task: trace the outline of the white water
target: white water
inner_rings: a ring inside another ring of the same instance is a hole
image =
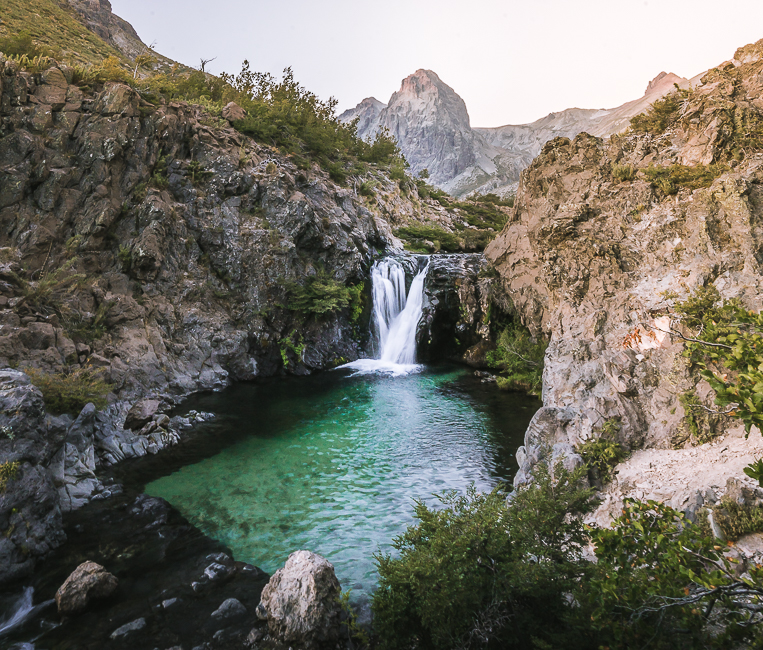
[[[414,277],[407,295],[405,291],[405,270],[399,262],[391,258],[385,258],[375,264],[371,271],[373,304],[373,320],[372,324],[378,357],[374,359],[362,359],[339,367],[356,370],[356,374],[364,374],[378,372],[399,376],[420,370],[421,366],[416,363],[416,335],[418,324],[422,314],[424,281],[428,270],[428,265]]]
[[[33,605],[34,588],[30,587],[26,587],[18,599],[13,603],[9,609],[0,619],[0,637],[7,635],[15,629],[21,626],[36,615],[37,612],[51,604],[52,600],[46,601],[37,605]],[[18,650],[22,648],[33,648],[33,644],[21,644],[12,646],[12,647]]]

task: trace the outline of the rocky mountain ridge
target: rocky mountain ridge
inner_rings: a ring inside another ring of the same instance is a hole
[[[358,134],[365,139],[372,139],[380,129],[387,129],[398,141],[414,175],[426,168],[434,185],[456,196],[472,193],[484,194],[490,192],[504,196],[515,191],[521,173],[539,153],[543,144],[555,137],[572,137],[584,131],[600,137],[607,137],[628,127],[630,118],[642,112],[652,103],[673,90],[675,85],[685,88],[697,83],[698,77],[687,79],[664,71],[649,83],[642,97],[612,109],[583,109],[573,108],[550,114],[530,124],[485,128],[471,128],[467,107],[460,96],[432,71],[420,69],[402,81],[401,90],[394,93],[386,105],[374,98],[364,99],[358,106],[341,114],[340,119],[347,122],[358,118]]]
[[[499,273],[497,294],[516,308],[525,324],[536,334],[550,336],[544,373],[543,408],[535,415],[518,456],[520,469],[515,482],[527,482],[536,463],[561,460],[572,466],[583,463],[577,451],[583,442],[600,438],[606,421],[618,422],[617,440],[631,450],[650,450],[652,464],[661,462],[660,452],[682,448],[693,448],[692,463],[701,462],[701,455],[717,453],[714,445],[699,444],[737,431],[739,425],[725,416],[708,416],[699,424],[681,396],[690,393],[712,412],[714,393],[683,355],[683,340],[671,332],[672,305],[699,287],[714,286],[723,299],[738,298],[749,310],[763,308],[763,247],[760,224],[763,219],[763,106],[762,97],[763,45],[763,41],[739,49],[731,61],[709,71],[676,111],[673,123],[663,133],[632,133],[604,140],[588,134],[551,140],[522,174],[511,219],[485,252]],[[662,473],[659,487],[625,480],[610,487],[615,495],[598,515],[604,522],[626,495],[645,495],[650,488],[691,514],[712,493],[714,502],[727,488],[723,471],[706,477],[710,485],[682,484],[679,473]],[[654,169],[710,173],[703,186],[660,185],[646,172]],[[758,447],[751,446],[746,462],[751,462]]]

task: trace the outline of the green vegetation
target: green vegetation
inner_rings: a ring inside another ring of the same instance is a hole
[[[678,164],[664,167],[651,166],[643,170],[646,177],[653,185],[668,195],[676,194],[682,187],[693,190],[710,186],[715,179],[729,169],[724,165],[706,165],[686,166]]]
[[[504,390],[524,390],[531,394],[539,395],[542,387],[543,364],[547,342],[541,339],[537,340],[533,339],[528,329],[518,324],[512,324],[500,333],[495,350],[488,353],[488,363],[490,367],[500,369],[505,372],[507,376],[497,378],[498,387]]]
[[[455,252],[461,250],[461,240],[453,233],[449,232],[437,225],[412,225],[404,227],[395,230],[395,235],[407,243],[407,248],[416,252],[439,252],[440,250],[448,252]]]
[[[392,542],[397,556],[377,555],[379,587],[373,597],[374,624],[382,649],[414,648],[439,650],[477,645],[493,648],[533,648],[533,639],[561,642],[565,648],[575,637],[564,638],[559,624],[567,607],[564,592],[572,591],[581,575],[581,551],[586,533],[579,519],[567,515],[584,513],[592,508],[591,491],[578,489],[581,472],[569,474],[559,466],[554,481],[547,470],[540,468],[535,482],[517,489],[509,506],[506,493],[499,488],[486,495],[471,489],[465,497],[452,493],[438,496],[444,507],[436,511],[417,501],[414,510],[417,523]]]
[[[588,469],[589,477],[594,481],[598,480],[606,484],[611,478],[611,471],[626,457],[627,452],[622,445],[613,439],[621,427],[619,419],[613,418],[604,422],[597,438],[588,440],[579,446],[577,450],[583,459]]]
[[[676,84],[676,90],[662,98],[655,101],[646,111],[632,118],[630,122],[630,129],[636,133],[646,133],[654,135],[659,135],[665,132],[677,119],[683,103],[689,96],[689,91],[681,90]]]
[[[763,487],[763,459],[759,459],[744,468],[743,470],[746,475],[755,480],[758,481],[760,487]]]
[[[542,465],[536,466],[535,482],[517,488],[509,501],[499,488],[490,494],[444,495],[442,509],[433,510],[418,502],[415,507],[416,523],[392,543],[398,556],[378,555],[380,586],[373,598],[374,624],[379,648],[449,649],[479,647],[494,649],[563,648],[570,650],[597,648],[652,648],[656,649],[727,648],[744,641],[761,641],[759,603],[763,595],[763,569],[757,566],[740,578],[734,573],[734,560],[723,556],[723,548],[677,511],[661,503],[626,499],[621,515],[607,529],[585,528],[579,518],[593,507],[592,492],[579,486],[583,468],[569,474],[557,463],[552,473]],[[596,563],[584,559],[582,551],[588,541],[595,550]]]
[[[740,504],[727,497],[723,497],[712,509],[714,521],[719,525],[726,539],[730,541],[735,541],[745,535],[752,533],[763,532],[763,508],[757,505],[749,504]],[[706,519],[702,523],[706,534],[710,535],[711,531]]]
[[[34,368],[24,368],[24,372],[29,376],[33,384],[40,389],[47,409],[55,414],[68,413],[76,416],[91,401],[97,409],[102,409],[107,405],[106,396],[110,391],[110,387],[102,378],[102,374],[98,369],[80,368],[68,372],[49,374]]]
[[[286,308],[292,311],[300,312],[307,316],[320,317],[349,307],[351,311],[351,317],[357,319],[362,311],[362,283],[354,286],[346,286],[330,277],[324,270],[319,270],[316,274],[308,277],[301,283],[286,283],[286,287],[289,301]]]
[[[45,314],[57,313],[61,316],[64,298],[69,295],[82,285],[86,278],[84,274],[73,272],[77,262],[77,258],[69,260],[53,271],[42,273],[42,277],[36,281],[28,281],[19,279],[22,288],[23,298],[23,303],[33,310]]]
[[[621,182],[631,181],[635,179],[637,172],[637,168],[633,165],[623,165],[615,163],[612,166],[612,174],[614,181]]]
[[[20,467],[20,463],[17,461],[7,461],[0,464],[0,494],[5,493],[8,483],[17,478]]]
[[[288,368],[290,364],[289,352],[295,354],[298,360],[301,362],[305,347],[304,343],[301,339],[301,334],[294,329],[290,334],[279,341],[279,348],[284,368]]]
[[[127,61],[118,51],[107,44],[82,24],[73,10],[69,9],[65,3],[59,3],[54,0],[3,0],[0,15],[0,51],[7,55],[26,55],[31,59],[40,55],[51,56],[74,65],[81,64],[95,64],[111,56]]]
[[[107,331],[106,318],[109,311],[114,305],[114,301],[105,301],[100,304],[92,318],[84,317],[81,312],[74,310],[66,312],[63,319],[63,326],[68,335],[76,342],[80,342],[91,343],[104,337]]]

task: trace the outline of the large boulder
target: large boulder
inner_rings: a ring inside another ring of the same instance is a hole
[[[332,564],[321,556],[306,550],[300,550],[291,554],[284,566],[273,575],[263,591],[257,610],[258,618],[267,621],[271,636],[279,642],[306,648],[316,648],[336,641],[339,635],[341,607],[339,601],[341,589]]]
[[[139,430],[154,417],[161,403],[157,400],[149,399],[144,399],[135,403],[128,412],[126,418],[124,426],[125,429]]]
[[[72,615],[84,611],[93,600],[102,599],[111,595],[118,588],[118,581],[115,576],[106,571],[104,567],[94,562],[86,561],[77,567],[58,590],[55,597],[59,613],[63,615]]]

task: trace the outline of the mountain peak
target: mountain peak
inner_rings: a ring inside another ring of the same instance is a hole
[[[672,88],[674,84],[678,84],[680,86],[688,81],[688,80],[673,73],[667,73],[662,71],[653,79],[649,82],[644,95],[646,96],[656,92],[665,93],[666,89]]]

